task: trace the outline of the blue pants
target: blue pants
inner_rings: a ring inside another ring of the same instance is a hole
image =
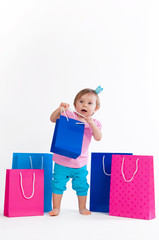
[[[72,178],[72,186],[73,190],[75,190],[77,195],[80,196],[86,196],[88,191],[89,185],[87,182],[87,177],[88,173],[87,169],[87,165],[83,166],[85,167],[77,168],[72,168],[63,166],[56,163],[55,162],[54,169],[54,170],[52,182],[52,189],[53,193],[58,194],[63,194],[63,191],[65,191],[67,182]]]

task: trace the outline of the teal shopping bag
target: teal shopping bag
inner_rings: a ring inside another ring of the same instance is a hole
[[[51,187],[52,173],[52,153],[13,153],[12,165],[12,169],[43,169],[44,171],[44,211],[47,212],[52,210],[52,191]]]

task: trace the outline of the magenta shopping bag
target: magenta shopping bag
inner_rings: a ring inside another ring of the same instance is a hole
[[[155,206],[154,183],[154,177],[153,160],[153,156],[121,155],[112,155],[111,175],[110,198],[109,215],[115,216],[135,218],[142,219],[151,219],[155,218]]]
[[[44,170],[40,170],[20,169],[7,169],[6,172],[5,198],[4,205],[4,215],[8,217],[33,216],[42,215],[44,214]]]

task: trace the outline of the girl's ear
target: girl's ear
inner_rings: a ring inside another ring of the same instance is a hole
[[[99,106],[97,106],[94,112],[97,112],[95,111],[99,110]]]
[[[98,107],[97,106],[92,115],[100,108]]]

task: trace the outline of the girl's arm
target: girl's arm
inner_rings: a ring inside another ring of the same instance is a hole
[[[65,103],[61,103],[59,107],[52,113],[50,117],[50,121],[56,123],[56,120],[60,118],[61,113],[64,108],[65,112],[69,107],[69,104]]]
[[[93,120],[93,119],[89,117],[90,118],[86,118],[86,120],[92,129],[93,133],[93,136],[96,141],[100,141],[102,137],[102,135],[101,131],[97,126]]]

